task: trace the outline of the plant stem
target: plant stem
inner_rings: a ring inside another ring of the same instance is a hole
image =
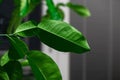
[[[29,65],[28,60],[25,60],[20,62],[23,67],[26,66],[28,66]]]
[[[11,36],[15,35],[13,34],[0,34],[0,37],[4,37],[8,35]]]

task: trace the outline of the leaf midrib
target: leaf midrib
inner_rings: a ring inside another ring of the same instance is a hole
[[[33,27],[23,30],[16,31],[18,30],[16,30],[15,34],[20,33],[23,31],[23,32],[28,30],[37,28],[37,26]]]
[[[40,69],[40,71],[43,76],[45,80],[47,80],[47,79],[42,70],[37,64],[36,62],[34,63],[32,63],[36,65],[36,68],[37,66],[39,71]],[[34,62],[29,56],[28,57],[29,59]]]
[[[55,34],[53,35],[63,38],[65,40],[66,40],[76,45],[86,49],[86,48],[81,45],[79,45],[76,43],[67,39],[66,39],[63,37],[59,35],[56,35],[55,33],[51,32],[50,31],[45,29],[41,27],[38,27],[38,28],[50,33]]]

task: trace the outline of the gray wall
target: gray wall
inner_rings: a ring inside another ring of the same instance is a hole
[[[71,57],[71,72],[70,77],[71,75],[71,80],[120,80],[120,41],[120,15],[119,17],[120,11],[120,0],[71,0],[71,2],[83,4],[87,6],[90,10],[92,15],[90,18],[84,19],[83,19],[71,11],[71,24],[80,30],[86,37],[87,38],[92,50],[91,51],[84,54],[79,55],[77,54],[72,54]]]

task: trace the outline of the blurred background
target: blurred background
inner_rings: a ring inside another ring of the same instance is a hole
[[[71,71],[71,80],[120,80],[120,41],[120,15],[119,17],[120,11],[119,9],[120,5],[119,6],[120,1],[118,0],[71,0],[72,2],[77,3],[83,4],[87,6],[90,10],[92,15],[90,18],[83,19],[77,15],[75,13],[71,12],[71,16],[70,23],[75,26],[82,32],[86,35],[87,38],[92,50],[89,52],[85,54],[79,55],[72,54],[70,57]]]
[[[63,8],[64,11],[66,16],[65,21],[70,23],[70,24],[74,26],[86,36],[91,47],[91,51],[80,55],[76,54],[68,54],[70,53],[63,54],[47,47],[46,45],[42,44],[36,39],[34,38],[24,40],[29,44],[31,50],[32,49],[41,49],[45,52],[49,52],[50,53],[49,55],[56,61],[60,68],[63,76],[63,80],[120,80],[120,34],[120,15],[119,17],[120,12],[119,7],[120,9],[120,0],[52,0],[56,2],[54,3],[61,2],[65,2],[65,3],[70,1],[77,4],[82,4],[86,6],[91,12],[92,16],[88,18],[84,18],[80,17],[75,13],[66,8]],[[4,0],[5,2],[5,4],[1,6],[0,7],[0,33],[4,32],[5,25],[6,26],[8,25],[7,20],[9,20],[10,10],[15,6],[12,6],[12,0]],[[35,20],[39,21],[41,17],[42,13],[43,15],[45,11],[44,1],[42,4],[42,6],[40,5],[36,8],[35,12],[30,14],[25,20],[35,19]],[[28,80],[25,78],[28,78],[25,76],[33,76],[29,67],[27,67],[24,69],[25,79],[23,80]],[[1,50],[0,54],[1,54],[7,49],[8,45],[7,41],[5,41],[3,45],[0,46],[0,50]],[[6,7],[6,5],[8,6],[8,5],[12,7]],[[7,12],[7,14],[3,14],[6,12]],[[0,39],[4,39],[2,38],[0,38]],[[33,80],[32,77],[31,80]],[[40,45],[37,44],[39,43]],[[30,80],[29,78],[27,79]]]

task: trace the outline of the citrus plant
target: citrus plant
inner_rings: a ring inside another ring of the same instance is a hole
[[[44,43],[50,47],[62,52],[72,52],[80,54],[90,50],[90,48],[85,37],[84,37],[82,33],[69,24],[63,21],[64,19],[64,11],[62,11],[61,6],[64,7],[68,7],[79,15],[84,17],[88,17],[91,15],[90,14],[89,10],[85,7],[81,5],[71,3],[71,2],[64,4],[62,3],[54,4],[53,0],[45,0],[47,7],[46,15],[43,16],[41,21],[38,23],[37,23],[34,21],[27,21],[23,22],[22,20],[32,12],[35,8],[35,7],[41,3],[41,0],[12,0],[14,1],[14,5],[15,7],[13,13],[12,11],[12,16],[6,31],[8,32],[5,34],[0,34],[0,37],[5,37],[8,39],[10,46],[9,50],[8,50],[4,53],[0,59],[0,80],[22,80],[23,72],[22,67],[26,66],[30,66],[36,79],[37,80],[62,80],[62,77],[59,69],[57,65],[52,59],[51,57],[41,51],[37,50],[30,50],[27,45],[23,40],[23,38],[34,37],[36,37],[41,40],[40,41]],[[1,3],[5,1],[4,0],[0,0],[0,4],[3,4]],[[1,44],[4,41],[0,40]]]

